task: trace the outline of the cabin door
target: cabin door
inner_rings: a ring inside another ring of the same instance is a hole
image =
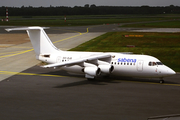
[[[139,72],[143,71],[143,60],[139,60],[137,64],[137,71],[141,71]]]
[[[61,62],[61,58],[62,57],[58,56],[56,62],[59,63]]]

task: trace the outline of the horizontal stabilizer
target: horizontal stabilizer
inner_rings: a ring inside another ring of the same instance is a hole
[[[4,29],[9,32],[11,31],[18,30],[18,31],[21,30],[34,30],[45,29],[49,29],[49,27],[40,27],[36,26],[38,27],[26,27],[16,28],[12,28]]]

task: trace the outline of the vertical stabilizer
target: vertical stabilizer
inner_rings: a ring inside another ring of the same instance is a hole
[[[38,55],[46,53],[54,53],[58,51],[58,50],[53,44],[47,35],[42,27],[25,27],[21,28],[18,28],[6,29],[7,31],[20,30],[26,30],[31,41],[33,47],[36,54],[37,55]]]

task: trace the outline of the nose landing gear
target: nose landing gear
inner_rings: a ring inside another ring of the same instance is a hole
[[[160,77],[159,83],[162,84],[165,82],[162,77],[161,79]]]

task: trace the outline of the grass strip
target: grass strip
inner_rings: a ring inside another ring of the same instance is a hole
[[[109,32],[107,33],[80,45],[77,47],[70,50],[73,51],[84,51],[103,52],[132,52],[135,54],[144,54],[153,56],[157,58],[163,62],[166,65],[170,67],[177,72],[180,72],[180,37],[179,33],[146,33],[128,32]],[[143,37],[125,37],[125,35],[143,35]],[[128,47],[126,46],[131,45],[136,46],[134,47]]]

